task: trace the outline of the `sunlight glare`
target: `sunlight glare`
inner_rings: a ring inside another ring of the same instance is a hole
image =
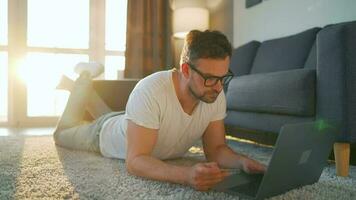
[[[10,136],[10,133],[8,129],[6,128],[0,128],[0,137],[5,137]]]
[[[8,56],[6,52],[0,52],[0,103],[0,121],[7,121],[8,103],[8,60]]]
[[[125,57],[123,56],[106,56],[105,65],[105,79],[108,80],[112,80],[123,79],[123,73],[125,66]]]
[[[105,25],[106,29],[105,34],[106,32],[106,49],[109,50],[114,50],[125,51],[126,47],[126,28],[127,8],[126,10],[127,4],[127,0],[106,0],[106,23]]]
[[[27,104],[27,116],[57,116],[61,114],[64,108],[68,96],[68,92],[55,89],[58,84],[60,79],[63,74],[74,80],[77,76],[73,71],[73,67],[79,62],[88,62],[88,55],[70,54],[61,54],[39,53],[28,53],[23,65],[20,68],[20,76],[25,81],[27,88],[27,95],[28,99]]]
[[[50,0],[52,1],[44,0],[28,0],[28,46],[50,47],[73,48],[89,48],[89,0]]]

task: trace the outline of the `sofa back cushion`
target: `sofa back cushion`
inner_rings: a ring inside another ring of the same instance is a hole
[[[237,48],[233,51],[230,63],[230,69],[234,74],[235,76],[239,76],[249,74],[253,63],[253,61],[256,55],[257,50],[260,45],[260,42],[256,41],[252,41],[248,43]]]
[[[316,65],[317,61],[316,56],[317,56],[316,47],[316,41],[315,41],[311,49],[308,57],[305,63],[304,68],[315,69],[316,69]]]
[[[308,57],[313,44],[316,38],[316,35],[320,28],[313,28],[303,32],[293,35],[286,37],[275,39],[269,40],[262,43],[258,50],[251,70],[251,74],[271,72],[286,70],[294,69],[303,68]]]
[[[232,110],[247,112],[291,115],[298,116],[315,116],[315,80],[316,74],[315,69],[296,69],[285,71],[275,72],[260,74],[251,74],[233,78],[229,84],[227,92],[227,109],[231,111]]]

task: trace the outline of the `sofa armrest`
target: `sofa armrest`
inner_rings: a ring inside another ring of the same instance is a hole
[[[356,141],[356,56],[356,21],[352,22],[344,23],[334,25],[330,25],[322,29],[317,36],[317,97],[316,118],[334,121],[341,123],[341,136],[337,139],[341,142],[352,142]]]

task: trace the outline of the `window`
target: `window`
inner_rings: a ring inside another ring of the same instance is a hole
[[[89,0],[46,0],[28,0],[28,35],[27,42],[28,46],[45,47],[70,48],[84,49],[89,47]]]
[[[81,54],[76,55],[71,53],[72,49],[84,50],[89,48],[89,0],[78,0],[74,1],[70,0],[28,0],[27,33],[27,46],[31,47],[48,48],[46,49],[35,49],[27,53],[24,64],[21,68],[21,78],[26,81],[27,91],[27,116],[31,117],[44,116],[58,116],[63,112],[68,95],[65,91],[55,89],[60,79],[62,74],[69,75],[74,79],[76,78],[75,74],[71,73],[76,63],[90,60],[83,50]],[[55,48],[57,53],[48,53],[54,50],[51,48]]]
[[[7,53],[3,52],[0,52],[0,121],[7,121],[8,103],[8,78],[7,73],[8,75],[7,68]]]
[[[15,83],[14,91],[10,93],[10,101],[16,100],[13,110],[8,111],[15,113],[14,124],[28,124],[53,125],[63,111],[70,92],[55,89],[62,75],[66,75],[73,79],[79,76],[73,73],[73,67],[79,62],[96,61],[105,64],[105,73],[98,79],[116,79],[121,78],[125,67],[126,17],[127,0],[24,0],[18,1],[0,0],[0,79],[0,102],[4,101],[2,87],[9,88],[5,84],[6,78],[13,79]],[[7,72],[7,60],[9,60],[9,69],[17,69],[14,76],[7,77],[3,78]],[[17,35],[11,37],[8,45],[7,27]],[[0,116],[7,112],[9,106],[0,107]],[[15,50],[8,54],[8,48],[7,45]],[[10,24],[7,24],[7,14],[8,12]]]
[[[61,114],[64,109],[66,101],[69,95],[69,92],[61,90],[54,90],[59,83],[62,73],[73,79],[77,76],[73,73],[73,66],[79,62],[84,61],[88,61],[88,55],[72,54],[64,54],[42,53],[28,53],[26,57],[25,66],[23,66],[21,73],[27,84],[27,115],[31,117],[36,116],[56,116]],[[46,75],[44,76],[40,76],[39,72]]]
[[[110,79],[123,78],[123,73],[125,62],[124,52],[126,47],[126,29],[127,9],[123,9],[118,13],[117,8],[127,8],[127,0],[106,0],[106,14],[105,18],[106,20],[105,43],[105,47],[106,51],[114,51],[114,55],[106,54],[111,56],[106,56],[105,61],[106,66],[105,77],[106,79]]]
[[[7,41],[8,27],[8,22],[7,24],[8,18],[8,14],[7,9],[8,5],[7,4],[7,0],[0,0],[0,45],[7,45]]]
[[[7,121],[8,111],[8,61],[7,57],[8,57],[6,50],[7,50],[8,36],[7,38],[8,30],[8,23],[7,0],[0,0],[0,122],[4,122]]]
[[[106,36],[106,49],[108,50],[112,50],[125,51],[126,35],[126,22],[127,14],[126,9],[122,9],[119,13],[117,8],[126,8],[128,3],[124,0],[106,0],[106,32],[105,30]]]
[[[105,63],[106,68],[105,71],[105,75],[106,79],[116,79],[117,77],[120,79],[124,78],[123,77],[123,72],[125,65],[125,57],[123,56],[106,56]]]

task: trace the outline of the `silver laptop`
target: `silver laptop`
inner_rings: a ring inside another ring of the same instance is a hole
[[[293,124],[286,125],[281,128],[269,165],[265,174],[248,174],[240,172],[225,178],[223,181],[215,186],[213,190],[236,194],[240,196],[256,199],[262,199],[284,193],[289,190],[314,183],[318,181],[321,175],[323,169],[327,163],[327,159],[331,151],[334,142],[338,133],[338,129],[336,125],[322,121],[313,122]]]

